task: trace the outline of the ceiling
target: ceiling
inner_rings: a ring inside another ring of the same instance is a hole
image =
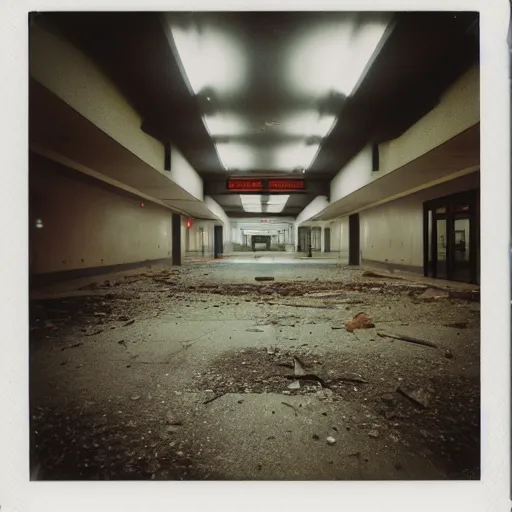
[[[44,19],[93,58],[116,83],[144,119],[142,129],[164,143],[176,144],[205,181],[205,188],[230,216],[260,216],[264,213],[295,217],[317,194],[328,195],[330,179],[367,144],[394,139],[436,105],[442,92],[478,58],[478,13],[422,13],[276,12],[80,13],[43,13]],[[291,176],[306,179],[305,193],[290,195],[287,201],[272,195],[247,199],[224,190],[227,176]]]

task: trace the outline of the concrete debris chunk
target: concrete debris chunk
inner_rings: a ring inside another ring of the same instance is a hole
[[[449,297],[449,293],[447,291],[431,288],[427,288],[422,295],[419,296],[419,298],[426,301],[430,301],[446,299]]]
[[[306,375],[306,373],[302,361],[295,356],[293,357],[294,363],[294,375],[297,376],[302,376]]]
[[[402,385],[397,388],[397,392],[401,394],[417,405],[425,409],[429,407],[432,399],[432,395],[429,391],[422,388],[415,389]]]
[[[292,390],[299,389],[300,389],[300,382],[297,380],[287,386],[289,390],[290,389],[294,389]]]
[[[329,435],[326,439],[327,444],[330,445],[334,445],[336,443],[336,439],[334,437],[330,436]]]
[[[123,326],[127,326],[132,325],[135,321],[135,319],[132,319],[128,320],[125,324],[124,322]]]
[[[345,330],[348,332],[352,332],[357,329],[365,329],[374,328],[375,325],[367,315],[363,313],[358,313],[353,319],[345,324]]]

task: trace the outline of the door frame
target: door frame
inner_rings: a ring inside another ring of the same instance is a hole
[[[463,204],[469,204],[469,210],[468,214],[470,221],[470,250],[469,254],[470,272],[470,283],[476,284],[478,280],[478,270],[479,228],[480,224],[479,213],[479,188],[430,200],[423,203],[423,260],[424,276],[437,278],[437,219],[446,219],[446,248],[447,280],[453,280],[454,266],[453,257],[454,235],[454,212],[449,211],[450,205]],[[429,224],[429,212],[431,212],[431,228],[430,241],[428,232]],[[436,214],[436,209],[445,207],[447,212]],[[432,261],[429,261],[429,247],[432,247]]]

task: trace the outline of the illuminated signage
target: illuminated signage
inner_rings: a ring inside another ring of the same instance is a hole
[[[234,192],[286,192],[302,192],[306,190],[305,180],[301,179],[263,179],[241,178],[229,178],[227,181],[227,190]]]
[[[235,191],[249,191],[253,192],[258,191],[263,191],[263,181],[260,179],[228,179],[227,186],[228,190]]]
[[[305,190],[305,181],[300,179],[272,179],[268,181],[268,191],[282,191]]]

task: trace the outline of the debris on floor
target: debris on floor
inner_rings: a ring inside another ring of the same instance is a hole
[[[413,388],[402,386],[397,387],[397,391],[404,396],[414,403],[424,408],[428,408],[431,402],[432,398],[432,394],[428,391],[424,389],[420,388],[415,389]]]
[[[424,340],[417,338],[400,334],[389,333],[385,332],[377,332],[377,335],[384,338],[388,338],[400,340],[415,344],[426,346],[434,348],[437,348],[437,345],[429,341]]]
[[[345,330],[348,332],[352,332],[357,329],[367,329],[374,328],[375,325],[367,315],[363,313],[358,313],[353,319],[345,324]]]
[[[229,478],[229,472],[215,475],[219,455],[234,448],[219,430],[234,422],[275,447],[283,438],[293,450],[300,439],[323,440],[334,423],[343,434],[337,435],[343,458],[359,447],[352,444],[363,433],[376,451],[387,444],[411,452],[415,458],[426,457],[452,479],[478,479],[480,445],[479,382],[479,294],[473,290],[458,292],[404,278],[400,279],[337,266],[309,267],[277,274],[278,282],[254,283],[255,270],[234,275],[233,265],[205,262],[176,269],[147,269],[130,272],[126,277],[110,274],[105,282],[32,299],[30,308],[31,432],[36,459],[44,461],[44,479],[180,479]],[[371,312],[372,320],[365,314],[358,322],[379,325],[379,333],[401,336],[401,326],[407,323],[407,342],[375,342],[373,332],[359,332],[357,338],[341,323],[356,313],[354,303]],[[284,411],[274,406],[252,425],[243,425],[255,398],[266,404],[273,395]],[[125,341],[111,329],[136,320],[136,326]],[[411,349],[412,340],[434,340],[439,350]],[[80,351],[67,352],[68,358],[60,356],[62,347],[71,348],[80,338],[102,333],[98,338],[85,338]],[[313,458],[324,450],[311,442]],[[197,343],[184,345],[181,340],[199,336]],[[280,421],[290,422],[279,430]]]

